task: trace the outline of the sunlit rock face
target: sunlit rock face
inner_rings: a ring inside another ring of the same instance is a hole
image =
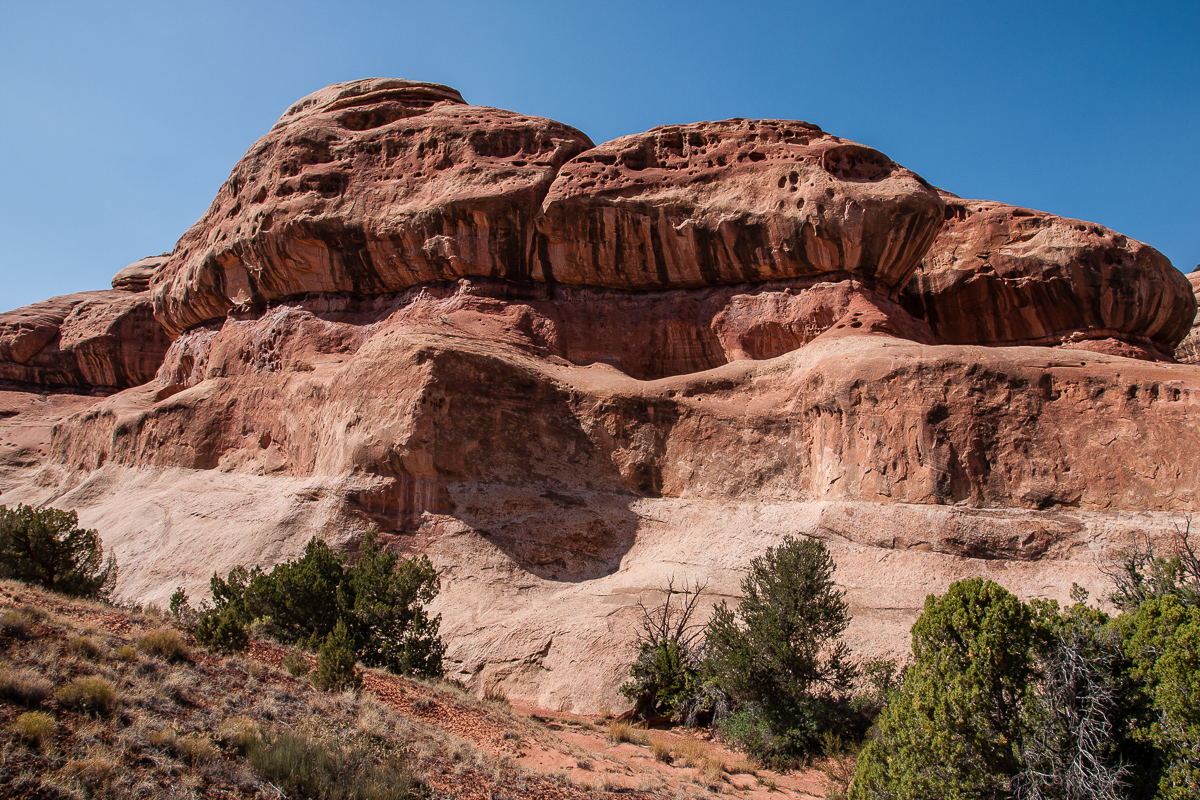
[[[1189,364],[1200,364],[1200,316],[1198,316],[1193,323],[1190,331],[1175,349],[1175,356],[1178,361]],[[1198,301],[1200,301],[1200,267],[1196,268],[1188,277]]]
[[[966,200],[947,195],[944,227],[904,291],[904,306],[929,322],[939,340],[951,344],[1020,344],[1057,345],[1157,359],[1167,358],[1192,325],[1197,306],[1187,279],[1156,249],[1098,225],[988,201]]]
[[[1021,595],[1066,598],[1073,581],[1101,596],[1108,591],[1098,565],[1134,531],[1167,534],[1200,500],[1200,368],[1171,360],[1195,317],[1190,285],[1155,250],[1094,225],[941,193],[882,154],[797,121],[735,120],[663,127],[596,146],[582,133],[550,120],[466,104],[452,88],[379,78],[332,86],[297,102],[239,163],[209,210],[162,262],[118,274],[128,297],[152,297],[155,316],[173,338],[138,384],[103,399],[16,386],[0,395],[0,502],[47,502],[74,509],[117,550],[123,596],[162,603],[178,584],[203,595],[212,572],[294,558],[314,534],[351,551],[369,526],[400,552],[428,552],[442,575],[441,612],[451,675],[545,707],[590,711],[617,707],[641,602],[653,602],[669,578],[707,581],[712,600],[735,596],[749,560],[790,534],[820,537],[832,550],[854,617],[850,643],[863,654],[900,653],[925,596],[964,576],[988,575]],[[28,353],[0,338],[0,367]]]

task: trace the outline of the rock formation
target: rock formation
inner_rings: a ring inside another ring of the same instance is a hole
[[[154,316],[148,289],[149,280],[166,259],[146,258],[120,271],[113,279],[113,290],[86,292],[57,297],[0,315],[0,382],[76,390],[109,392],[146,383],[154,377],[171,341]]]
[[[708,580],[713,599],[733,596],[748,560],[789,533],[821,537],[832,549],[855,616],[851,642],[862,653],[900,651],[925,595],[965,575],[986,574],[1024,596],[1065,597],[1073,581],[1104,594],[1099,564],[1135,530],[1164,535],[1200,503],[1200,478],[1190,466],[1200,446],[1200,370],[1167,357],[1186,334],[1197,305],[1186,280],[1154,249],[1093,225],[940,193],[884,155],[801,122],[736,120],[665,127],[594,147],[584,134],[551,121],[467,104],[448,87],[379,79],[332,86],[296,103],[239,164],[206,213],[149,281],[156,317],[174,338],[153,379],[101,399],[0,391],[0,502],[48,502],[75,509],[116,548],[124,596],[163,602],[177,584],[202,593],[213,570],[293,558],[313,534],[351,550],[369,525],[397,550],[430,553],[443,578],[439,608],[454,677],[544,706],[593,711],[616,704],[639,600],[651,601],[670,577]],[[144,273],[129,267],[119,284],[136,288]]]
[[[1097,225],[993,202],[964,200],[945,193],[945,224],[904,292],[904,306],[930,323],[939,341],[949,344],[1011,344],[1057,345],[1130,355],[1141,349],[1145,357],[1163,359],[1190,328],[1196,307],[1184,276],[1154,248]]]
[[[1186,337],[1179,344],[1175,350],[1175,358],[1182,363],[1191,364],[1200,364],[1200,315],[1198,315]],[[1200,303],[1200,266],[1198,266],[1188,277],[1198,301]]]

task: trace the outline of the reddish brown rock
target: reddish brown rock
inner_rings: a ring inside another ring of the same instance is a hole
[[[155,313],[172,334],[224,316],[231,308],[315,292],[387,293],[406,289],[416,284],[474,276],[528,280],[532,263],[532,219],[561,164],[593,144],[582,132],[553,121],[495,109],[465,105],[455,90],[433,84],[378,79],[331,86],[295,104],[237,165],[206,215],[181,238],[171,259],[154,283]]]
[[[112,288],[132,292],[139,292],[147,290],[151,281],[169,259],[169,254],[144,258],[120,270],[112,279]]]
[[[547,280],[642,289],[692,287],[842,274],[877,283],[883,292],[903,286],[941,225],[942,200],[921,178],[875,150],[822,132],[819,127],[803,122],[741,119],[662,127],[602,144],[566,164],[550,189],[539,224],[542,269]]]
[[[145,383],[154,376],[171,341],[154,317],[149,294],[119,290],[104,290],[57,297],[0,315],[0,381],[34,386],[109,391]]]
[[[1187,332],[1196,311],[1196,301],[1184,277],[1155,249],[1098,225],[989,201],[966,200],[946,194],[946,223],[905,290],[903,304],[915,315],[928,321],[940,341],[950,344],[1067,344],[1114,353],[1121,350],[1144,357],[1167,358]]]
[[[1175,358],[1182,363],[1193,364],[1200,364],[1200,315],[1198,315],[1188,334],[1175,350]],[[1200,305],[1200,266],[1187,276]]]

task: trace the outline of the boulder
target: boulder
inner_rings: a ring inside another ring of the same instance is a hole
[[[166,263],[169,258],[169,254],[158,255],[141,259],[120,270],[112,279],[112,288],[131,292],[142,292],[149,288],[150,282]]]
[[[939,340],[948,344],[1009,344],[1064,345],[1157,359],[1167,358],[1190,328],[1197,302],[1185,277],[1156,249],[1096,224],[989,201],[966,200],[944,193],[946,221],[932,246],[905,287],[902,302],[909,311],[928,322]]]

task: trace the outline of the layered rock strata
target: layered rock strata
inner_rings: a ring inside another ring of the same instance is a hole
[[[1196,313],[1196,302],[1183,275],[1155,249],[1098,225],[999,203],[961,199],[944,193],[946,222],[905,289],[903,304],[917,316],[928,321],[940,341],[949,344],[1013,344],[1064,345],[1105,351],[1161,359],[1169,356],[1177,342],[1185,336]]]
[[[1065,598],[1074,581],[1104,596],[1103,562],[1136,532],[1167,537],[1200,502],[1200,478],[1190,466],[1200,446],[1200,370],[1168,358],[1195,318],[1195,296],[1154,249],[1089,224],[941,193],[882,154],[801,122],[734,120],[665,127],[595,146],[580,132],[549,120],[466,104],[452,88],[377,79],[332,86],[296,103],[238,165],[207,213],[164,260],[121,272],[113,286],[150,287],[155,313],[174,338],[153,380],[102,399],[0,391],[0,502],[47,502],[74,509],[117,550],[123,596],[162,602],[178,584],[202,595],[212,572],[295,557],[314,534],[350,551],[369,526],[399,551],[429,553],[444,582],[438,602],[452,676],[538,705],[586,712],[616,706],[642,601],[652,602],[669,578],[708,581],[711,601],[734,598],[748,561],[789,534],[819,537],[832,548],[854,617],[850,640],[861,654],[900,653],[925,596],[967,575],[988,575],[1023,596]]]

